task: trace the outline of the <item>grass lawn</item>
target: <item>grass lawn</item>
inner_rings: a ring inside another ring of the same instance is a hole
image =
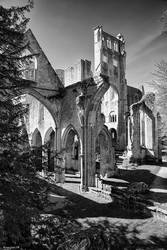
[[[57,210],[52,209],[49,213],[50,213],[56,216],[61,216],[68,219],[76,221],[79,224],[77,224],[82,232],[86,230],[90,235],[92,230],[96,230],[92,233],[96,234],[100,230],[107,232],[113,237],[116,237],[117,240],[120,239],[120,245],[127,241],[127,244],[130,244],[128,239],[129,235],[133,235],[133,241],[140,245],[142,241],[146,243],[147,248],[126,248],[129,249],[167,249],[165,246],[167,246],[167,223],[153,218],[149,218],[142,215],[136,215],[132,212],[126,211],[116,205],[114,201],[108,201],[103,198],[100,198],[95,195],[91,193],[80,193],[79,188],[79,183],[75,182],[69,182],[59,185],[52,185],[52,191],[61,196],[66,197],[70,204],[67,203],[65,207]],[[132,231],[136,231],[136,234],[134,236]],[[151,243],[149,242],[153,242],[153,247],[152,247]],[[126,249],[121,247],[117,249]]]
[[[127,211],[119,206],[112,200],[107,200],[92,193],[81,193],[79,189],[79,179],[73,178],[62,184],[51,184],[50,187],[51,192],[63,198],[68,199],[64,206],[57,210],[55,205],[51,206],[51,210],[46,212],[56,216],[60,216],[76,222],[77,224],[76,231],[87,232],[87,237],[91,235],[92,229],[95,237],[99,238],[96,233],[100,231],[107,233],[112,237],[112,240],[116,240],[116,244],[120,243],[120,248],[116,249],[167,249],[167,223],[154,218],[138,214],[139,215],[134,214],[133,211]],[[125,185],[129,182],[143,181],[149,185],[151,185],[158,173],[160,166],[150,165],[142,165],[144,166],[139,166],[134,169],[120,169],[121,174],[119,178],[113,178],[111,181],[117,185]],[[132,244],[142,244],[144,241],[145,247],[141,246],[140,248],[133,246],[133,248],[124,248],[121,244],[125,244]],[[129,235],[133,235],[133,240],[129,240]],[[105,249],[102,247],[100,248],[93,248],[96,249]],[[136,230],[135,234],[131,233]]]
[[[160,166],[156,165],[141,165],[136,167],[125,169],[120,169],[120,178],[131,183],[132,182],[144,182],[150,186],[156,177],[156,175],[158,172],[160,168]]]

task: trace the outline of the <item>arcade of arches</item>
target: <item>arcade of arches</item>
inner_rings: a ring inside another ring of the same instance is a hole
[[[76,75],[77,82],[73,82],[72,78],[72,72],[68,68],[68,84],[62,82],[48,61],[31,31],[27,31],[26,38],[30,43],[31,51],[37,54],[35,67],[35,81],[31,87],[25,92],[24,101],[29,108],[29,113],[26,119],[26,125],[30,144],[38,154],[36,161],[37,170],[40,171],[44,168],[48,171],[54,172],[58,164],[56,156],[59,152],[64,160],[62,164],[67,173],[78,173],[81,177],[81,188],[86,191],[89,186],[95,186],[95,174],[99,172],[102,177],[109,177],[113,175],[116,169],[115,156],[115,151],[128,151],[127,156],[134,161],[142,162],[151,157],[158,161],[160,160],[158,134],[157,134],[159,123],[154,105],[154,95],[145,95],[138,89],[128,86],[125,77],[126,60],[125,43],[122,36],[114,37],[104,32],[101,26],[94,29],[94,48],[95,52],[94,57],[94,75],[90,74],[90,63],[86,60],[82,60],[78,67],[82,68],[82,75]],[[47,149],[43,156],[42,146],[47,144]],[[75,67],[73,67],[73,74],[80,74],[79,71],[75,72]]]

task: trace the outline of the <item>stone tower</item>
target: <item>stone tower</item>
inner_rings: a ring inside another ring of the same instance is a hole
[[[110,87],[103,97],[101,107],[101,111],[105,117],[105,124],[108,128],[110,130],[114,129],[116,134],[117,139],[117,143],[116,147],[121,150],[125,149],[127,144],[126,125],[127,100],[127,85],[125,77],[126,60],[125,43],[123,36],[119,33],[116,37],[105,32],[104,32],[102,27],[99,26],[94,29],[94,76],[102,75],[107,76],[110,84]]]

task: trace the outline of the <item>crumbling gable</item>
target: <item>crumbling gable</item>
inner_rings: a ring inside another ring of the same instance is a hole
[[[151,162],[156,160],[157,161],[159,160],[158,147],[158,139],[156,131],[158,130],[157,126],[158,126],[156,118],[157,117],[155,108],[154,104],[155,100],[155,96],[154,93],[146,93],[139,102],[135,103],[131,106],[130,114],[131,128],[130,135],[131,133],[130,147],[132,151],[132,155],[133,161],[140,162],[138,163],[145,162]]]
[[[38,88],[38,92],[39,92],[44,96],[48,97],[56,95],[58,91],[64,87],[62,83],[54,70],[51,65],[48,59],[41,48],[35,37],[30,29],[25,33],[25,39],[29,44],[29,49],[31,53],[35,55],[37,63],[36,73],[35,76],[34,81],[37,83],[36,88]]]

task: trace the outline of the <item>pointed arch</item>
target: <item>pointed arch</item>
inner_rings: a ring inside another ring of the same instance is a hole
[[[58,127],[58,122],[56,118],[57,117],[57,113],[56,109],[52,106],[51,102],[44,96],[40,93],[34,89],[29,87],[30,88],[27,88],[21,89],[19,94],[22,95],[27,94],[33,96],[35,98],[46,107],[53,119],[55,123],[55,127]]]
[[[40,131],[36,128],[33,133],[32,136],[32,143],[31,143],[34,149],[33,149],[35,157],[35,161],[34,163],[37,171],[42,171],[42,139]]]
[[[104,133],[107,137],[110,142],[111,142],[111,136],[110,131],[109,131],[107,126],[106,125],[102,125],[104,126],[98,131],[96,138],[98,137],[100,133]],[[111,144],[110,146],[112,146]]]
[[[44,144],[48,142],[50,138],[50,135],[53,133],[55,133],[54,129],[51,127],[46,131],[44,138]]]
[[[33,133],[32,136],[31,145],[37,147],[42,146],[42,139],[40,131],[39,132],[38,128],[36,128]]]
[[[46,146],[46,152],[45,154],[47,161],[48,172],[49,170],[50,172],[54,171],[55,156],[54,151],[55,153],[55,132],[51,126],[46,132],[44,138],[44,143]]]
[[[65,148],[67,140],[68,135],[71,130],[73,130],[77,136],[80,142],[80,145],[82,145],[80,136],[78,132],[72,124],[69,124],[65,129],[62,135],[62,148]]]
[[[81,160],[80,156],[81,148],[81,141],[80,136],[78,132],[74,127],[72,124],[68,125],[64,132],[62,136],[62,148],[65,149],[65,159],[66,157],[65,171],[68,173],[81,173]]]
[[[112,150],[112,146],[111,137],[107,127],[104,125],[100,131],[98,132],[95,143],[96,164],[96,172],[102,175],[103,177],[109,173],[109,169],[111,168],[113,160]]]
[[[112,147],[112,144],[111,135],[106,125],[103,125],[102,129],[99,131],[98,132],[96,139],[101,135],[104,135],[108,142],[108,149]]]

